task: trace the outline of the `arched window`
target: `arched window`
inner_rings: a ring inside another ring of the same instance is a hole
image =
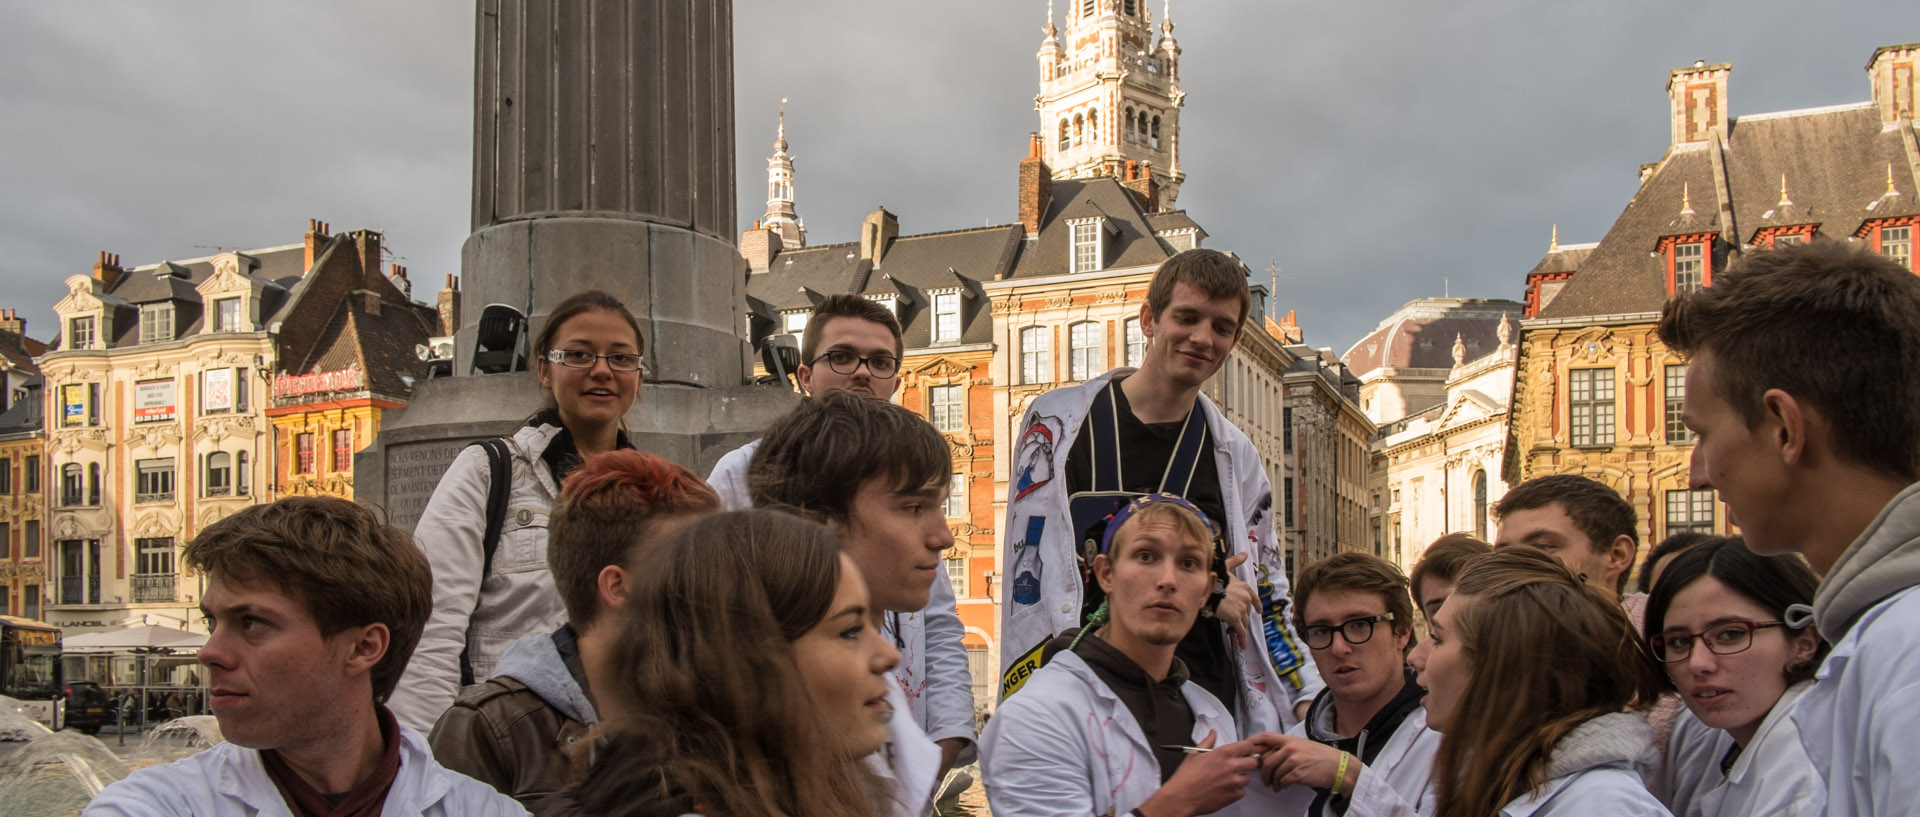
[[[1146,142],[1148,138],[1148,130],[1149,126],[1148,119],[1146,112],[1142,110],[1136,122],[1137,132],[1137,139],[1141,142]]]
[[[1125,333],[1125,365],[1135,367],[1142,365],[1147,342],[1141,328],[1140,320],[1136,317],[1126,319],[1124,323]]]
[[[1087,138],[1092,141],[1098,142],[1098,113],[1097,109],[1088,110],[1087,117]]]
[[[1084,116],[1080,114],[1076,114],[1073,119],[1073,137],[1076,144],[1083,142],[1085,138],[1085,121]]]
[[[225,452],[214,452],[207,455],[203,487],[205,496],[225,496],[232,493],[232,456]]]
[[[1137,16],[1138,13],[1137,0],[1124,0],[1123,7],[1124,13],[1129,16]]]
[[[1487,538],[1488,494],[1488,480],[1485,470],[1477,470],[1473,479],[1473,492],[1475,516],[1474,528],[1476,537],[1484,542]]]
[[[1151,121],[1149,141],[1150,145],[1156,149],[1161,146],[1160,137],[1160,117],[1154,116]]]
[[[1096,0],[1082,0],[1082,5],[1081,16],[1086,17],[1092,16],[1095,12]]]
[[[240,450],[237,454],[236,476],[235,481],[237,495],[245,496],[250,494],[251,472],[249,466],[249,452]]]
[[[1123,132],[1125,140],[1130,142],[1136,140],[1135,131],[1135,112],[1130,106],[1124,110],[1124,127]]]
[[[1050,381],[1052,376],[1050,353],[1050,327],[1035,326],[1020,331],[1021,383],[1041,383]]]
[[[1091,379],[1104,371],[1104,361],[1101,325],[1095,321],[1083,321],[1069,325],[1070,380],[1082,381]]]
[[[1071,147],[1069,127],[1068,119],[1062,118],[1059,124],[1059,129],[1058,150],[1065,151]]]

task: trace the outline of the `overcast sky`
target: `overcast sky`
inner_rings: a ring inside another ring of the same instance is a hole
[[[1183,55],[1183,207],[1212,234],[1207,246],[1239,252],[1263,277],[1270,258],[1281,266],[1277,309],[1297,309],[1310,342],[1343,350],[1405,301],[1424,296],[1522,297],[1524,273],[1541,257],[1555,222],[1564,243],[1598,240],[1636,188],[1638,165],[1660,159],[1668,144],[1666,72],[1697,59],[1735,62],[1729,97],[1733,116],[1867,100],[1866,60],[1877,45],[1920,41],[1920,3],[1898,0],[1811,5],[1783,0],[1548,2],[1517,0],[1282,2],[1278,0],[1178,0],[1172,8]],[[457,265],[469,211],[474,4],[455,0],[341,0],[319,3],[101,1],[82,3],[9,2],[0,41],[0,305],[20,309],[33,336],[48,338],[64,277],[89,270],[97,250],[117,251],[129,265],[298,242],[310,217],[343,229],[381,227],[425,299]],[[798,204],[813,243],[854,240],[862,214],[884,203],[909,234],[1015,221],[1016,166],[1038,121],[1032,106],[1045,1],[934,3],[893,0],[737,0],[735,10],[739,223],[760,215],[778,98],[786,95]]]

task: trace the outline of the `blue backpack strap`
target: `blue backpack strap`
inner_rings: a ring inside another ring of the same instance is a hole
[[[500,438],[491,438],[470,443],[483,449],[488,456],[490,480],[483,537],[483,565],[480,575],[482,586],[491,572],[491,565],[503,531],[512,479],[512,464],[506,441]],[[467,648],[464,644],[460,656],[460,683],[463,688],[477,682]],[[476,593],[475,608],[478,608],[480,594]]]

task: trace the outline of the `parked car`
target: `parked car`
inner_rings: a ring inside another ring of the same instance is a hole
[[[115,722],[115,714],[112,700],[96,682],[88,681],[69,682],[65,689],[66,727],[78,730],[89,735],[97,734],[103,726]]]

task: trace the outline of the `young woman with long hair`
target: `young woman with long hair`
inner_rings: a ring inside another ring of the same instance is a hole
[[[1466,565],[1452,594],[1434,616],[1429,637],[1411,656],[1427,691],[1428,725],[1444,734],[1436,764],[1438,817],[1486,817],[1497,814],[1564,815],[1665,815],[1669,812],[1647,791],[1642,777],[1653,774],[1656,757],[1649,728],[1636,709],[1648,705],[1657,693],[1657,669],[1619,603],[1579,578],[1557,559],[1530,547],[1510,545]]]
[[[505,441],[510,470],[504,519],[490,553],[486,543],[493,470],[488,452],[476,446],[464,449],[445,472],[415,528],[415,537],[434,570],[434,612],[390,705],[400,722],[423,731],[430,728],[464,687],[488,679],[507,648],[524,635],[551,633],[565,623],[566,612],[547,565],[548,516],[565,478],[587,456],[632,446],[622,430],[622,420],[639,393],[645,342],[636,319],[624,304],[605,292],[591,290],[568,297],[553,308],[533,345],[535,372],[548,403]]]
[[[862,573],[841,551],[839,538],[822,525],[773,511],[753,510],[701,517],[644,550],[633,566],[622,632],[612,659],[612,688],[596,691],[608,728],[592,767],[573,795],[581,812],[606,817],[663,817],[691,812],[718,817],[869,817],[882,790],[862,760],[883,746],[893,709],[887,704],[888,673],[900,655],[876,629]]]
[[[1799,555],[1758,556],[1736,537],[1697,543],[1674,558],[1652,589],[1647,608],[1648,642],[1687,709],[1676,722],[1665,767],[1655,790],[1677,814],[1704,817],[1760,814],[1793,817],[1824,814],[1825,788],[1803,745],[1791,715],[1795,703],[1809,687],[1827,648],[1812,625],[1812,605],[1818,580]]]

